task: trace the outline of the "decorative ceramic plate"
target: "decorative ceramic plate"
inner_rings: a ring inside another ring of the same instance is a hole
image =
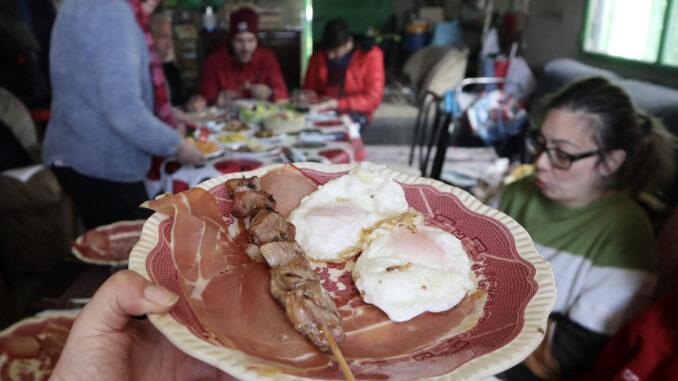
[[[72,253],[79,259],[84,262],[100,265],[126,265],[130,252],[139,239],[145,220],[134,220],[132,221],[122,221],[107,225],[100,226],[94,229],[88,231],[75,239],[71,244]]]
[[[39,381],[48,379],[61,353],[71,327],[79,311],[66,311],[50,312],[38,317],[25,318],[0,332],[0,379],[16,381],[30,380]]]
[[[550,266],[537,252],[527,232],[511,218],[486,206],[464,191],[433,180],[391,172],[404,189],[409,205],[425,215],[427,223],[438,226],[459,238],[473,263],[472,269],[478,281],[474,295],[484,295],[473,300],[474,306],[467,314],[456,309],[463,303],[446,312],[429,315],[423,319],[446,319],[454,315],[462,322],[457,328],[441,333],[433,340],[406,353],[356,358],[344,353],[356,379],[408,380],[413,379],[449,380],[477,379],[495,374],[511,367],[526,358],[543,339],[548,316],[555,302],[556,292],[553,274]],[[203,329],[185,298],[181,297],[175,309],[169,314],[149,316],[151,322],[178,347],[190,355],[215,366],[240,379],[292,380],[297,379],[343,379],[337,362],[333,360],[323,368],[288,374],[269,362],[243,352],[249,348],[226,347],[206,341]],[[145,223],[141,239],[134,248],[129,263],[130,269],[182,295],[169,248],[170,235],[173,219],[155,212]],[[345,264],[324,264],[325,268],[318,268],[323,286],[331,293],[338,307],[353,308],[353,302],[361,303]],[[224,184],[227,179],[244,176],[261,176],[283,164],[261,167],[251,172],[222,175],[197,185],[215,195],[221,212],[228,220],[233,221],[228,211],[230,204]],[[356,164],[330,165],[314,163],[295,163],[306,175],[321,184],[346,173]],[[418,341],[419,337],[408,333],[408,322],[400,323],[396,341],[407,342]]]

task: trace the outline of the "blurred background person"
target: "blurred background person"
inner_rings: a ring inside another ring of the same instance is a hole
[[[315,110],[328,108],[347,113],[363,127],[370,123],[374,110],[380,105],[383,95],[385,82],[383,53],[371,37],[352,35],[348,23],[341,19],[334,19],[327,22],[323,30],[320,47],[311,55],[304,83],[304,89],[315,91],[319,96],[327,96],[332,99],[314,106]]]
[[[199,109],[204,107],[209,103],[215,103],[219,106],[224,106],[234,99],[239,98],[249,98],[274,101],[287,98],[288,93],[277,58],[271,50],[259,46],[258,33],[258,14],[250,8],[244,7],[231,13],[228,34],[228,42],[220,49],[207,58],[202,70],[200,80],[200,94],[189,99],[188,109]]]
[[[150,15],[161,0],[67,0],[58,14],[53,31],[50,64],[53,91],[52,112],[44,141],[42,158],[45,165],[50,166],[63,188],[72,195],[86,229],[117,221],[144,218],[150,214],[137,206],[148,198],[143,181],[151,165],[152,156],[176,156],[183,164],[196,164],[205,158],[195,145],[182,138],[179,132],[172,128],[174,120],[165,85],[161,62],[156,53],[149,28]]]
[[[154,13],[151,19],[150,28],[154,40],[155,48],[161,62],[166,82],[170,97],[171,104],[174,106],[183,106],[188,98],[186,92],[181,74],[181,71],[175,59],[175,55],[172,22],[171,16],[163,13]]]
[[[652,226],[645,211],[635,199],[640,193],[658,190],[669,178],[665,175],[673,172],[673,149],[675,138],[660,124],[636,111],[628,95],[620,88],[600,76],[573,83],[551,98],[541,128],[531,136],[530,145],[536,155],[535,174],[510,184],[500,197],[499,208],[520,223],[531,236],[539,253],[547,259],[553,268],[558,293],[544,340],[522,364],[504,373],[507,380],[556,379],[571,377],[591,366],[610,337],[635,315],[651,303],[657,281],[657,264],[656,245]]]

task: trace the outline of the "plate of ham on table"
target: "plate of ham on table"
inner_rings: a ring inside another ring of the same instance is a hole
[[[75,257],[84,262],[100,265],[126,265],[131,251],[140,237],[145,220],[131,220],[129,221],[122,221],[98,227],[87,231],[75,239],[71,244],[71,250]]]
[[[263,380],[324,379],[395,380],[429,379],[438,380],[476,379],[502,372],[526,358],[543,339],[548,315],[555,301],[556,291],[551,267],[536,251],[528,233],[511,218],[481,203],[466,192],[434,180],[397,173],[379,165],[365,162],[358,164],[330,165],[315,163],[279,164],[213,178],[187,191],[149,201],[142,205],[156,211],[144,224],[141,238],[130,255],[129,268],[181,295],[172,312],[148,318],[173,343],[188,354],[213,365],[239,379]]]
[[[71,327],[79,311],[60,311],[46,312],[40,316],[25,318],[0,332],[0,380],[22,381],[26,380],[41,381],[49,379],[64,346]]]

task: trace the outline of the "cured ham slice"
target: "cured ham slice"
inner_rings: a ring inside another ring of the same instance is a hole
[[[206,339],[215,340],[225,346],[239,349],[251,355],[296,368],[314,368],[328,364],[329,358],[318,350],[293,328],[284,312],[270,295],[268,267],[265,263],[251,259],[245,252],[248,245],[247,233],[242,222],[236,227],[228,226],[219,212],[214,196],[201,188],[194,188],[179,194],[144,203],[143,206],[174,218],[170,246],[182,291],[207,334]]]
[[[287,218],[291,212],[296,208],[304,197],[314,191],[318,188],[318,184],[314,181],[305,175],[298,169],[290,164],[277,169],[270,171],[261,177],[261,182],[262,190],[272,195],[276,202],[275,208],[278,213]]]

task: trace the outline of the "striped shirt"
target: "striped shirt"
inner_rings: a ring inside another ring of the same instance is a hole
[[[553,312],[561,314],[591,331],[611,335],[638,312],[650,304],[656,282],[656,246],[650,222],[644,211],[625,190],[578,208],[569,208],[543,196],[532,177],[527,177],[507,187],[499,203],[499,208],[522,225],[531,236],[537,249],[550,263],[554,271],[558,297]]]

